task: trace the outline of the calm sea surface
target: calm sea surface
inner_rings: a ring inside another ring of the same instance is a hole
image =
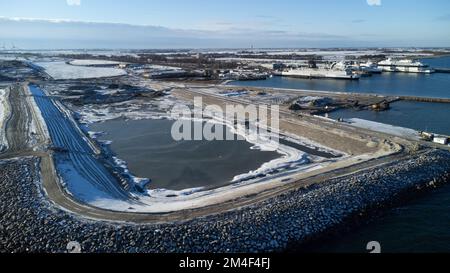
[[[401,73],[385,73],[369,77],[364,77],[357,81],[326,79],[304,79],[281,77],[275,77],[262,81],[237,81],[229,83],[232,85],[281,88],[327,91],[350,92],[379,94],[386,95],[396,95],[430,97],[439,98],[450,98],[450,74],[441,73],[427,74]],[[424,59],[422,61],[435,67],[450,68],[450,57],[440,57],[442,58]]]

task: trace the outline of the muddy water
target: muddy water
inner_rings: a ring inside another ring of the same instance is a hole
[[[171,128],[174,121],[164,120],[137,120],[132,121],[118,120],[114,120],[89,126],[91,131],[106,132],[99,140],[112,140],[111,149],[121,159],[126,161],[131,172],[136,176],[151,179],[150,188],[162,188],[176,190],[199,187],[216,187],[229,184],[235,176],[257,169],[264,163],[280,157],[281,155],[275,152],[265,152],[250,149],[253,145],[245,141],[174,141],[171,135]]]

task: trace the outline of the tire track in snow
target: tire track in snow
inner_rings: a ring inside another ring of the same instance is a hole
[[[129,193],[122,188],[115,177],[94,157],[95,153],[94,149],[89,145],[69,117],[60,110],[50,98],[46,97],[46,94],[36,86],[30,85],[29,87],[45,121],[54,147],[59,149],[63,149],[65,152],[54,152],[58,155],[55,161],[56,165],[64,163],[69,163],[73,168],[85,181],[76,181],[76,184],[87,183],[106,194],[116,199],[128,201],[132,201]],[[72,183],[72,186],[79,186]]]

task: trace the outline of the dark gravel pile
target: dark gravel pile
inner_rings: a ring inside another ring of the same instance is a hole
[[[115,224],[81,219],[54,206],[45,198],[38,182],[37,159],[30,158],[0,163],[0,252],[65,252],[68,242],[75,241],[80,242],[83,252],[252,252],[283,251],[291,242],[302,242],[335,228],[354,216],[374,208],[380,208],[408,193],[440,183],[448,182],[450,170],[450,152],[434,151],[426,155],[413,156],[409,159],[345,177],[333,179],[307,189],[295,190],[257,205],[239,210],[182,223],[158,225],[138,225],[121,223]]]

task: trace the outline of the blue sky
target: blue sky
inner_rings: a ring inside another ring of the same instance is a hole
[[[0,0],[0,43],[4,41],[17,43],[23,47],[48,47],[52,46],[69,47],[129,47],[135,48],[184,47],[247,47],[253,44],[258,47],[296,47],[375,46],[450,46],[450,1],[445,0],[207,0],[22,0]],[[129,42],[123,41],[124,36]]]

